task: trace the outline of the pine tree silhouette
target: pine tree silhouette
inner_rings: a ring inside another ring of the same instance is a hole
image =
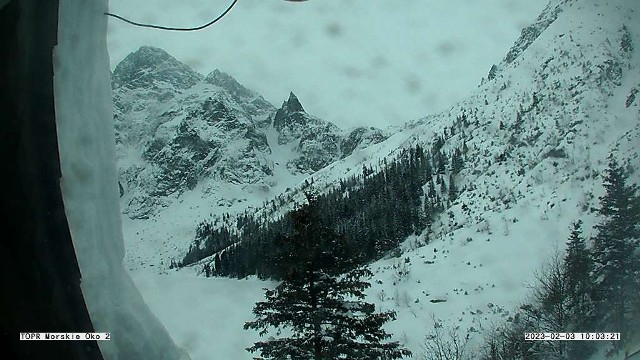
[[[590,295],[593,287],[593,285],[590,273],[593,268],[593,264],[590,253],[586,245],[586,241],[582,235],[582,221],[578,220],[573,223],[573,227],[567,242],[566,254],[564,258],[564,270],[568,302],[567,310],[570,321],[566,332],[593,332],[598,330],[594,328],[593,308],[593,302]],[[586,359],[594,352],[594,346],[588,342],[584,341],[574,341],[567,344],[567,355],[568,359],[573,360]]]
[[[390,336],[380,327],[387,322],[395,319],[395,312],[391,311],[376,313],[374,305],[364,301],[364,290],[371,285],[362,279],[373,275],[366,267],[353,268],[353,250],[347,241],[322,224],[318,214],[316,197],[307,193],[308,203],[298,211],[291,213],[294,230],[293,234],[282,238],[281,248],[274,260],[284,275],[282,283],[272,290],[266,290],[266,301],[258,302],[252,310],[257,319],[245,323],[244,328],[258,330],[261,336],[266,335],[274,327],[279,336],[284,328],[291,330],[289,335],[257,342],[246,350],[261,353],[260,359],[397,359],[411,355],[410,351],[402,348],[398,342],[385,342]],[[349,268],[343,276],[338,273]]]
[[[626,184],[627,179],[622,168],[618,164],[615,158],[609,156],[609,164],[604,181],[605,195],[600,198],[600,213],[604,219],[600,224],[596,225],[597,234],[594,239],[593,251],[594,268],[591,276],[595,279],[594,297],[598,311],[598,318],[602,319],[602,331],[611,331],[627,333],[631,330],[631,319],[638,316],[638,291],[640,291],[640,261],[637,250],[640,232],[638,226],[640,222],[640,199],[637,194],[637,186],[633,184]],[[623,342],[615,346],[618,350]]]

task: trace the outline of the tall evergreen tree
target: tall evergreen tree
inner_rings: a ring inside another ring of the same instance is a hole
[[[596,330],[593,324],[593,304],[590,294],[593,286],[590,275],[593,265],[590,252],[587,248],[585,240],[582,235],[582,220],[577,220],[574,224],[567,243],[566,253],[564,259],[564,269],[568,301],[567,309],[568,307],[569,324],[565,330],[568,332],[592,332]],[[588,358],[593,352],[594,349],[593,344],[583,341],[568,342],[567,349],[567,356],[569,360],[579,360]]]
[[[449,178],[449,182],[448,197],[450,201],[454,201],[458,196],[458,188],[455,182],[454,174],[452,173],[451,173]]]
[[[435,199],[435,198],[437,195],[435,188],[435,186],[432,178],[429,178],[428,183],[428,187],[427,196],[431,199]]]
[[[384,342],[391,336],[382,329],[382,325],[395,318],[395,311],[376,313],[374,305],[364,301],[364,290],[371,285],[362,278],[373,276],[369,269],[361,267],[353,269],[353,254],[348,243],[320,221],[316,196],[308,195],[308,203],[299,210],[291,213],[294,231],[292,235],[282,238],[281,250],[274,259],[284,274],[282,283],[273,290],[266,290],[266,301],[257,303],[253,310],[256,319],[245,324],[244,328],[258,330],[261,336],[267,334],[270,328],[275,328],[279,336],[284,328],[291,329],[291,335],[257,342],[247,350],[251,352],[259,351],[263,357],[257,359],[314,359],[397,359],[411,355],[410,351],[401,348],[399,342]],[[343,275],[338,275],[343,270],[349,270]]]
[[[447,185],[441,175],[439,175],[437,179],[439,180],[440,186],[440,194],[443,198],[447,193],[448,195],[448,190]]]
[[[638,227],[640,218],[640,200],[637,194],[637,186],[633,184],[626,184],[627,180],[623,170],[611,155],[604,181],[605,195],[600,198],[600,213],[604,219],[601,223],[596,226],[597,234],[594,239],[593,251],[594,268],[591,276],[595,279],[595,290],[594,295],[598,311],[598,317],[603,320],[601,327],[604,331],[609,330],[628,334],[632,330],[630,326],[632,317],[639,315],[636,308],[640,281],[640,261],[637,251],[640,232]],[[618,350],[623,344],[615,345]]]
[[[567,285],[569,300],[569,306],[573,315],[578,318],[584,319],[587,314],[589,299],[589,294],[592,287],[590,273],[593,267],[590,253],[586,246],[586,242],[582,235],[582,221],[578,220],[573,224],[573,228],[567,242],[566,254],[564,258],[564,269]]]
[[[444,175],[446,172],[447,159],[443,152],[440,150],[433,152],[433,162],[435,165],[437,174],[442,175]]]
[[[464,159],[462,153],[462,151],[456,148],[453,153],[451,163],[452,174],[457,175],[464,167]]]

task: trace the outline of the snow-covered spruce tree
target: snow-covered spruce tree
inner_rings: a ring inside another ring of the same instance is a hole
[[[364,301],[364,290],[371,285],[362,278],[373,276],[370,271],[363,267],[354,268],[354,251],[347,241],[322,224],[317,209],[316,196],[307,194],[308,203],[297,211],[291,213],[294,230],[293,235],[281,237],[279,251],[273,260],[283,273],[283,281],[275,289],[266,291],[266,301],[256,303],[253,313],[257,319],[245,323],[244,328],[256,330],[263,336],[274,330],[279,337],[284,329],[288,335],[257,342],[247,350],[251,352],[260,352],[261,356],[255,359],[325,360],[330,359],[397,359],[411,355],[411,351],[401,348],[399,342],[384,342],[391,336],[382,329],[382,324],[395,319],[395,312],[391,311],[376,313],[374,305]],[[344,275],[339,274],[347,269]]]
[[[456,184],[455,183],[455,177],[453,173],[451,173],[450,176],[449,180],[449,184],[448,197],[449,201],[454,201],[458,196],[458,189]]]
[[[566,253],[564,259],[564,273],[565,273],[568,301],[568,307],[571,318],[580,321],[569,326],[571,326],[575,332],[588,332],[585,327],[589,327],[588,320],[592,315],[591,312],[593,307],[590,295],[591,290],[593,286],[590,275],[593,268],[593,264],[590,252],[586,245],[586,241],[582,235],[582,220],[577,220],[574,224],[567,243]]]
[[[459,174],[462,169],[464,168],[464,160],[463,155],[461,150],[456,148],[453,153],[452,155],[451,166],[451,170],[454,175],[455,175]]]
[[[582,235],[582,220],[577,220],[574,224],[567,243],[566,253],[564,259],[564,270],[568,300],[567,309],[569,318],[566,332],[595,332],[598,328],[594,328],[593,307],[593,302],[590,295],[593,287],[592,281],[590,275],[593,265],[590,253],[586,245],[586,241]],[[567,343],[567,358],[571,360],[587,359],[593,352],[594,348],[590,342],[584,341],[576,341]]]
[[[627,184],[627,179],[622,169],[613,156],[609,156],[609,164],[604,181],[605,195],[600,198],[600,214],[603,218],[602,222],[596,226],[597,233],[594,239],[592,253],[594,264],[592,275],[594,282],[594,299],[596,303],[596,316],[602,321],[599,325],[602,331],[613,331],[629,335],[634,321],[638,322],[638,292],[640,292],[640,259],[638,253],[638,243],[640,236],[640,201],[635,184]],[[614,345],[616,350],[624,345],[624,339]]]

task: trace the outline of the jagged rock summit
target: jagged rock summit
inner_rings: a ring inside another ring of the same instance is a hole
[[[278,140],[281,145],[289,142],[293,139],[299,138],[304,129],[305,126],[309,125],[322,123],[323,121],[310,115],[305,112],[303,107],[299,100],[293,92],[291,92],[287,101],[283,102],[282,106],[275,113],[273,120],[273,125],[280,135]]]
[[[283,104],[287,106],[286,107],[287,111],[292,112],[303,112],[305,111],[296,95],[292,92],[291,91],[288,100]]]
[[[291,91],[288,101],[283,102],[281,107],[277,110],[273,118],[273,127],[279,132],[278,141],[279,144],[286,144],[295,140],[311,136],[310,132],[335,133],[341,132],[339,128],[333,124],[305,112],[297,96]]]
[[[387,136],[380,129],[359,127],[351,130],[346,133],[331,122],[326,121],[307,113],[296,95],[292,91],[287,101],[283,102],[282,106],[278,109],[273,117],[273,127],[278,133],[278,145],[293,144],[295,151],[300,155],[287,162],[289,170],[293,173],[301,173],[318,171],[335,161],[346,157],[356,150],[385,140]]]

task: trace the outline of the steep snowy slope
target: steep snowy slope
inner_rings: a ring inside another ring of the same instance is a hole
[[[625,133],[637,131],[638,75],[634,71],[638,66],[637,50],[633,50],[633,44],[637,42],[636,10],[625,13],[623,9],[637,7],[636,3],[627,1],[617,6],[566,2],[553,1],[542,15],[559,16],[560,20],[553,21],[543,33],[532,43],[528,29],[513,47],[526,49],[515,59],[501,64],[504,68],[495,79],[484,84],[468,98],[443,113],[428,116],[408,124],[405,129],[384,142],[355,153],[350,157],[314,174],[315,185],[320,190],[333,186],[338,178],[360,174],[362,164],[374,166],[384,156],[390,157],[413,144],[422,143],[428,146],[439,136],[445,137],[444,151],[451,153],[454,148],[467,144],[466,168],[460,175],[461,186],[468,185],[473,189],[478,187],[478,181],[500,173],[513,175],[500,180],[524,182],[535,176],[527,171],[539,172],[538,165],[553,164],[554,160],[559,164],[554,171],[570,173],[581,166],[588,166],[595,171],[602,171],[605,158]],[[513,187],[509,183],[486,185],[490,187]],[[526,174],[515,176],[521,167]],[[479,196],[475,190],[465,196]],[[627,150],[625,157],[634,156]],[[550,181],[556,181],[555,177],[548,176]]]
[[[336,186],[339,179],[360,174],[364,165],[375,169],[382,158],[390,158],[417,143],[429,148],[436,138],[444,139],[442,151],[450,155],[456,149],[466,148],[464,168],[454,178],[460,191],[434,223],[431,232],[409,237],[402,246],[404,253],[398,258],[383,259],[371,265],[377,274],[369,297],[384,309],[393,308],[399,312],[399,319],[388,327],[416,353],[420,353],[424,335],[434,328],[433,318],[447,326],[458,327],[462,333],[477,334],[499,321],[508,319],[527,292],[526,284],[533,282],[534,274],[556,249],[562,252],[572,220],[583,219],[588,236],[595,219],[594,208],[602,191],[602,176],[606,157],[612,154],[629,169],[632,182],[639,180],[640,118],[640,24],[640,4],[634,1],[553,0],[534,26],[526,30],[502,63],[491,72],[490,78],[465,100],[443,113],[431,115],[412,123],[384,142],[356,151],[344,160],[332,164],[313,175],[315,190],[323,191]],[[287,193],[293,196],[292,202],[279,208],[276,213],[284,213],[303,198],[300,185]],[[239,314],[237,329],[251,315]],[[452,169],[447,168],[445,188]]]

